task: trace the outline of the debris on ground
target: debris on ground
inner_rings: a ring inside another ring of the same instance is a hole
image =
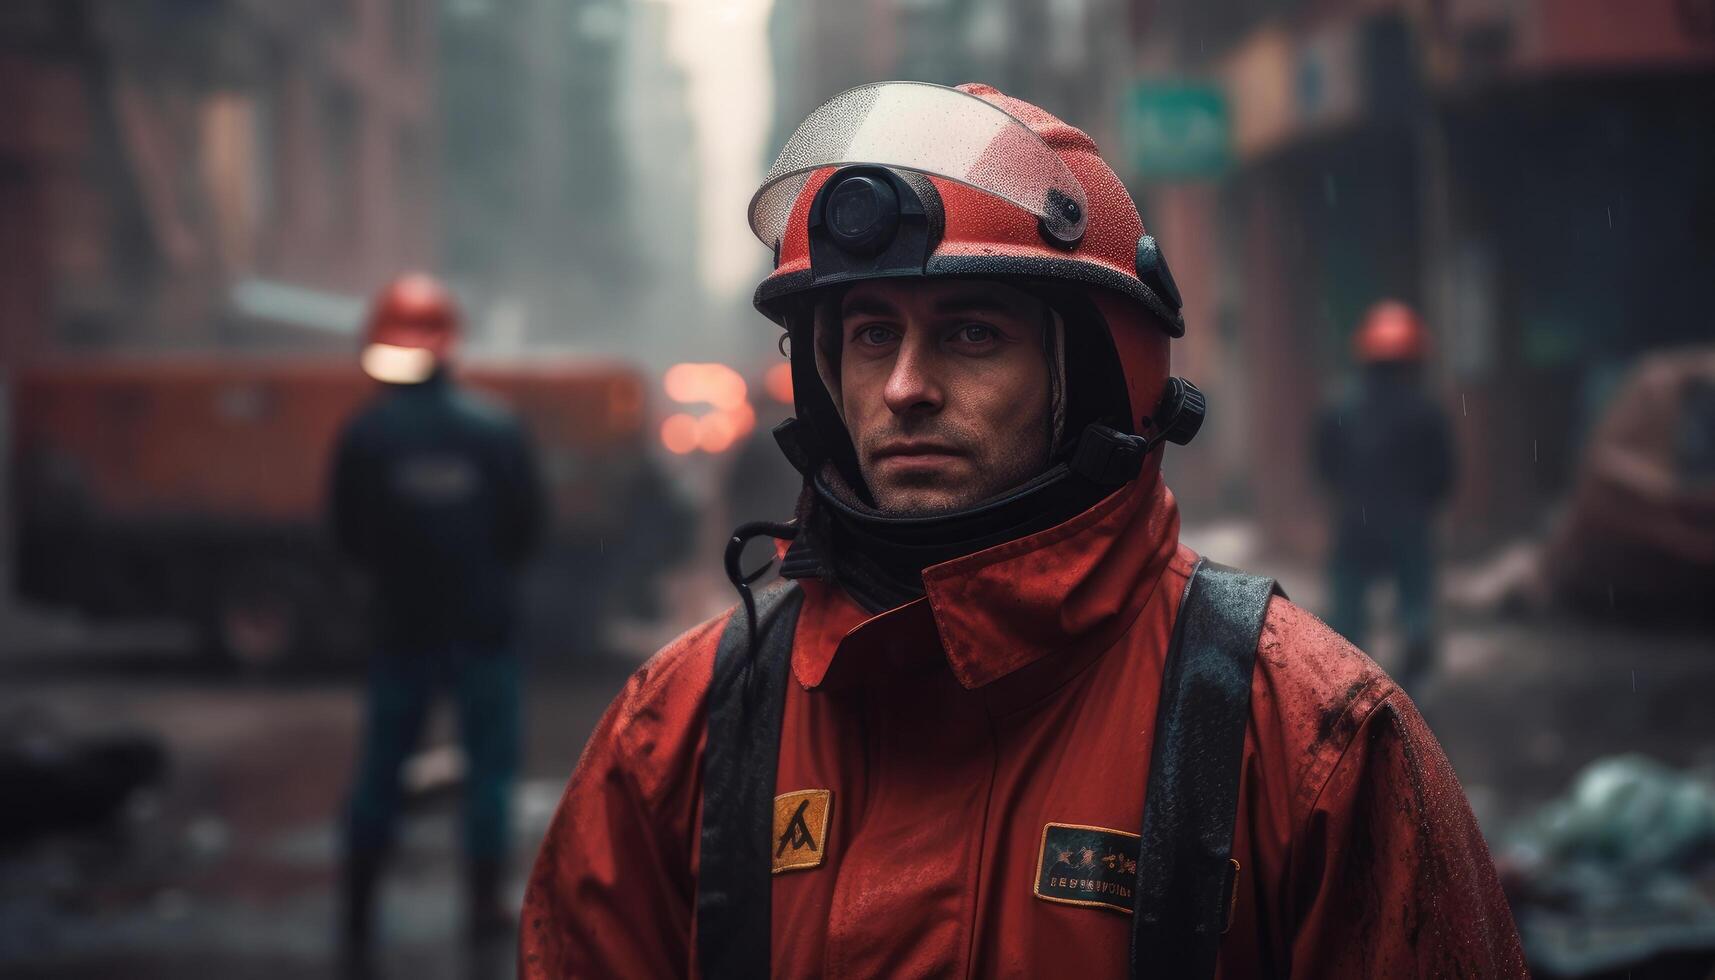
[[[0,733],[0,798],[10,802],[0,810],[0,843],[17,843],[44,834],[97,828],[113,823],[137,792],[159,782],[167,770],[167,753],[159,737],[138,733],[73,735],[33,726],[10,726]]]
[[[1678,771],[1640,754],[1597,759],[1578,774],[1568,794],[1542,807],[1504,838],[1497,856],[1530,964],[1538,977],[1581,978],[1615,975],[1674,962],[1701,978],[1715,962],[1715,779],[1708,773]]]

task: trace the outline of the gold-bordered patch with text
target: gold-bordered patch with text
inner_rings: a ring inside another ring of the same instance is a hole
[[[1133,912],[1140,835],[1101,827],[1069,824],[1049,823],[1044,826],[1034,894],[1045,901],[1082,906],[1107,908],[1126,913]]]
[[[824,860],[831,813],[831,790],[813,789],[786,793],[775,797],[773,812],[773,848],[772,873],[820,867]]]

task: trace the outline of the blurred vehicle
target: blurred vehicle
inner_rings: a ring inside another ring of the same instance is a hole
[[[1558,596],[1585,605],[1607,600],[1640,615],[1685,618],[1685,613],[1707,613],[1707,598],[1715,592],[1715,347],[1701,347],[1646,356],[1630,373],[1596,427],[1579,466],[1567,511],[1547,542],[1543,565],[1551,587]]]
[[[1451,598],[1476,611],[1543,610],[1557,605],[1654,624],[1707,622],[1715,613],[1706,598],[1715,592],[1715,347],[1695,347],[1646,356],[1628,374],[1595,427],[1579,462],[1569,500],[1543,539],[1518,543],[1475,573]]]
[[[22,372],[15,387],[13,462],[17,589],[23,598],[103,617],[178,617],[196,621],[209,652],[249,668],[348,658],[363,646],[358,579],[341,566],[325,524],[330,447],[341,425],[373,392],[375,384],[347,360],[196,356],[144,358],[110,356],[41,363]],[[642,378],[634,369],[614,363],[540,358],[524,364],[473,363],[459,371],[460,379],[513,407],[538,443],[551,506],[552,535],[526,585],[525,646],[551,636],[556,653],[585,652],[600,640],[600,620],[615,595],[643,592],[658,562],[617,545],[659,474],[644,459]]]

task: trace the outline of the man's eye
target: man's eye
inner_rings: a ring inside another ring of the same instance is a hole
[[[892,338],[892,332],[883,326],[867,326],[859,329],[857,339],[864,344],[874,346],[881,346],[887,344]]]
[[[986,343],[996,338],[997,332],[993,327],[985,324],[975,323],[962,326],[956,334],[956,339],[966,344],[979,344]]]

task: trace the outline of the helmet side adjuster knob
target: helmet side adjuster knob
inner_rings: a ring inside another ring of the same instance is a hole
[[[1207,398],[1194,384],[1182,378],[1173,377],[1168,379],[1154,419],[1146,418],[1142,420],[1145,426],[1154,425],[1159,431],[1155,439],[1181,445],[1188,445],[1199,431],[1207,414]]]

